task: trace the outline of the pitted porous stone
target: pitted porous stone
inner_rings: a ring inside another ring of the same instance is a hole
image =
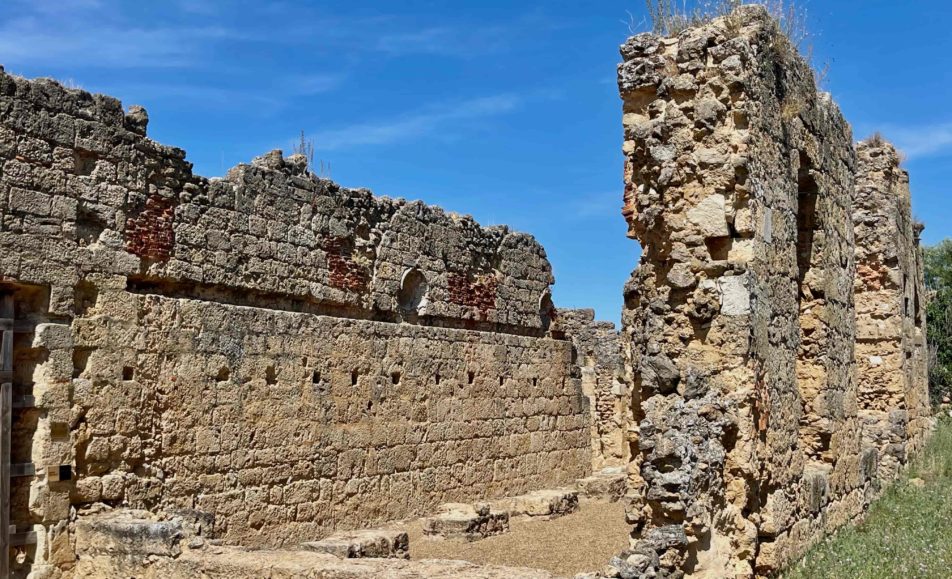
[[[409,540],[406,532],[394,530],[373,529],[339,532],[319,541],[303,543],[302,547],[304,550],[330,554],[340,558],[409,558]]]
[[[181,520],[161,520],[146,511],[117,510],[97,516],[81,517],[76,524],[76,539],[79,555],[104,554],[132,557],[143,561],[152,556],[165,557],[177,557],[181,551],[179,543],[185,536]]]
[[[625,494],[627,490],[627,475],[622,469],[608,468],[587,477],[577,480],[576,485],[581,496],[587,499],[598,501],[614,502],[620,500]]]
[[[511,516],[547,517],[552,518],[561,516],[575,512],[578,508],[578,492],[573,490],[555,489],[551,490],[540,490],[495,502],[493,506],[498,510],[506,511]]]
[[[829,96],[817,92],[813,71],[763,7],[748,5],[667,39],[647,32],[623,44],[617,80],[623,103],[625,186],[623,215],[643,249],[639,265],[624,289],[623,334],[627,367],[633,369],[632,406],[640,422],[629,430],[633,452],[628,469],[628,520],[633,523],[632,549],[612,563],[621,577],[772,576],[830,531],[861,514],[881,486],[904,463],[930,430],[921,299],[922,268],[909,209],[907,181],[892,148],[881,143],[853,145],[850,128]]]
[[[148,139],[148,114],[140,106],[124,111],[117,99],[66,88],[51,80],[29,80],[0,72],[0,293],[12,292],[18,324],[36,329],[14,341],[15,378],[36,400],[35,420],[14,420],[13,453],[40,466],[56,466],[72,480],[50,481],[43,475],[12,480],[12,524],[40,522],[37,547],[16,571],[72,570],[74,535],[71,512],[99,502],[170,514],[189,508],[208,528],[201,538],[257,548],[278,548],[322,539],[338,531],[425,515],[444,502],[488,500],[571,484],[592,469],[590,422],[571,343],[561,335],[551,298],[552,268],[536,239],[503,226],[482,227],[473,220],[420,202],[377,197],[365,189],[349,189],[311,173],[305,156],[271,152],[211,180],[194,174],[184,151]],[[504,523],[490,516],[483,530],[495,532]]]
[[[423,519],[423,532],[427,535],[437,535],[444,538],[472,540],[476,540],[490,536],[504,533],[509,530],[509,513],[504,510],[495,509],[488,503],[477,503],[473,504],[459,503],[448,503],[440,506],[436,515]]]
[[[628,429],[633,423],[631,403],[631,371],[623,365],[621,337],[613,322],[595,321],[594,309],[559,309],[557,313],[558,326],[572,341],[576,362],[580,368],[582,390],[588,401],[591,427],[592,471],[624,466],[630,456],[628,440]]]
[[[894,478],[913,452],[921,446],[932,425],[928,395],[928,352],[925,341],[924,285],[922,260],[919,239],[922,228],[912,217],[908,175],[900,166],[900,156],[894,147],[876,136],[858,144],[857,180],[852,217],[857,244],[857,277],[855,281],[857,330],[856,358],[857,362],[859,415],[864,425],[864,442],[878,457],[878,478],[885,482]]]

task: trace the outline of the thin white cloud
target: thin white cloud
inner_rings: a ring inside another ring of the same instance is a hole
[[[219,6],[214,3],[207,0],[178,0],[177,3],[178,7],[184,12],[191,14],[209,16],[214,15],[219,13]]]
[[[952,153],[952,122],[948,122],[918,127],[897,127],[887,128],[882,131],[885,137],[894,143],[898,149],[911,159]]]
[[[187,104],[192,108],[215,109],[252,109],[264,114],[274,113],[288,105],[296,98],[310,96],[335,90],[341,85],[345,77],[341,75],[327,74],[313,74],[313,75],[277,77],[272,79],[260,89],[254,91],[244,84],[237,88],[189,83],[123,83],[112,86],[91,87],[98,91],[119,96],[125,101],[146,105],[155,101],[170,99]]]
[[[417,112],[404,115],[394,120],[382,120],[374,122],[364,122],[329,130],[315,132],[312,137],[318,150],[332,150],[364,146],[387,145],[416,139],[438,132],[450,135],[455,131],[452,125],[506,114],[516,109],[521,103],[521,99],[513,95],[498,95],[467,100],[453,104],[436,106]]]
[[[381,34],[375,43],[378,51],[395,56],[418,54],[461,56],[494,52],[503,48],[512,31],[507,32],[506,28],[494,26],[488,27],[444,27],[426,28],[404,32]]]
[[[280,83],[281,89],[284,94],[290,94],[292,96],[308,96],[328,92],[337,89],[342,83],[344,79],[344,75],[338,74],[310,74],[290,77]]]
[[[58,15],[75,13],[76,11],[93,10],[101,9],[104,5],[103,0],[8,0],[12,5],[17,6],[26,7],[34,12],[51,15]]]
[[[190,64],[206,43],[230,37],[230,31],[217,26],[201,27],[161,27],[155,28],[129,27],[110,24],[87,25],[84,18],[71,23],[64,19],[54,20],[37,15],[10,19],[0,24],[0,62],[15,66],[28,65],[91,66],[121,68],[134,67],[175,67]]]
[[[77,68],[185,67],[202,65],[216,49],[227,48],[230,42],[262,43],[270,46],[291,45],[303,50],[333,54],[338,60],[421,55],[466,58],[506,49],[525,27],[553,29],[556,25],[535,14],[530,13],[509,21],[489,25],[467,22],[427,26],[401,16],[388,15],[341,17],[309,5],[269,2],[241,5],[242,18],[239,26],[229,5],[195,0],[173,0],[159,18],[149,20],[134,16],[129,6],[115,0],[0,0],[0,62],[10,66],[43,66]]]

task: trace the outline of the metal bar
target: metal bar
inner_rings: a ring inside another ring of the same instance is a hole
[[[9,561],[9,554],[11,543],[11,536],[9,532],[11,515],[10,510],[11,487],[10,480],[10,467],[12,428],[12,403],[13,389],[12,380],[13,358],[13,343],[14,335],[12,329],[3,329],[0,344],[0,370],[4,374],[0,378],[0,577],[5,579],[10,576]],[[0,318],[12,320],[15,316],[13,294],[5,294],[0,297]]]
[[[0,318],[0,331],[10,331],[14,329],[14,320],[11,318]]]
[[[12,383],[13,355],[13,341],[14,335],[12,329],[3,329],[2,334],[2,342],[0,342],[0,370],[3,374],[0,384],[0,578],[10,577],[9,558],[11,539],[9,531],[11,514],[10,509],[10,466],[12,427],[12,403],[13,387]],[[12,294],[0,295],[0,318],[12,320],[15,316],[14,300]]]
[[[9,465],[9,477],[27,477],[36,475],[36,469],[34,463],[17,463]]]

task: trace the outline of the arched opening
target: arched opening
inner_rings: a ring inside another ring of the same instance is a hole
[[[541,324],[544,331],[549,331],[552,323],[556,318],[557,311],[552,300],[550,291],[546,290],[540,298],[539,309]]]
[[[401,279],[401,284],[398,296],[398,305],[400,312],[406,316],[407,314],[414,315],[419,314],[422,307],[426,305],[426,295],[428,288],[425,276],[416,268],[411,268],[404,273]]]

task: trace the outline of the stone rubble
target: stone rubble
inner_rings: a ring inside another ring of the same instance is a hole
[[[536,518],[553,518],[576,512],[579,504],[579,493],[573,490],[561,489],[546,489],[493,502],[493,507],[498,510],[507,512],[510,517],[525,516]]]
[[[581,478],[576,482],[576,486],[581,496],[587,500],[613,502],[620,500],[627,493],[627,475],[623,468],[606,468],[588,477]]]

